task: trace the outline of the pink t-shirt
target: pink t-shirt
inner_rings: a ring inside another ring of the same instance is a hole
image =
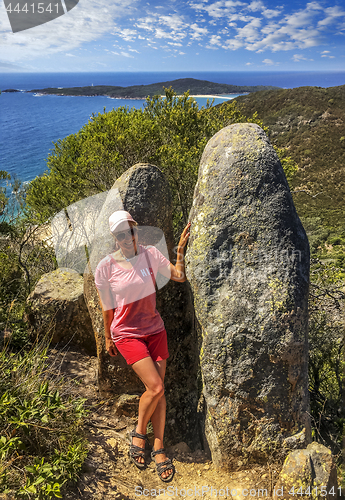
[[[125,269],[110,255],[101,260],[95,271],[95,283],[101,298],[103,309],[107,310],[114,309],[114,317],[110,328],[113,341],[118,341],[124,338],[137,338],[147,335],[158,333],[164,329],[164,323],[156,308],[156,295],[153,280],[159,270],[168,267],[170,263],[155,247],[144,247],[139,245],[140,253],[135,265],[130,269]]]

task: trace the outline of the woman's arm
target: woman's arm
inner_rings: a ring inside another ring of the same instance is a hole
[[[114,316],[115,309],[105,309],[103,303],[101,295],[102,291],[97,290],[99,297],[102,310],[103,319],[104,325],[105,339],[106,349],[110,356],[117,356],[118,352],[114,343],[112,340],[110,327],[113,320]]]
[[[170,278],[175,281],[181,282],[185,282],[187,278],[185,274],[185,262],[184,253],[187,242],[190,235],[189,231],[191,223],[188,223],[184,229],[181,235],[179,243],[177,249],[177,260],[175,265],[171,264],[168,268],[170,272]]]
[[[110,356],[115,356],[119,353],[118,352],[114,343],[112,340],[110,327],[114,317],[114,309],[104,310],[102,307],[103,319],[104,323],[105,339],[106,349]]]

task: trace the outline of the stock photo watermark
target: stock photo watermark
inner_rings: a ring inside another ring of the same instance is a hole
[[[145,488],[141,486],[136,486],[134,494],[138,497],[179,497],[183,498],[194,497],[194,498],[207,496],[213,498],[239,498],[244,497],[253,498],[264,498],[268,497],[268,490],[264,488],[260,489],[252,488],[247,488],[237,489],[228,487],[220,488],[216,488],[212,486],[202,485],[204,486],[182,487],[170,486],[166,488],[154,489]],[[318,495],[322,497],[333,495],[342,494],[342,487],[335,488],[334,486],[328,489],[324,486],[307,487],[304,491],[302,487],[297,488],[293,486],[287,490],[282,487],[273,489],[272,494],[273,498],[281,498],[287,493],[293,497],[302,495],[317,498]]]
[[[271,266],[286,269],[287,276],[291,266],[302,262],[302,252],[299,250],[289,250],[277,248],[271,251],[257,248],[252,251],[235,246],[229,245],[228,249],[223,250],[213,249],[205,256],[203,262],[204,270],[204,274],[207,279],[214,281],[231,277],[235,279],[249,277],[256,274],[258,269],[266,266],[267,270]],[[176,246],[174,251],[176,254]]]
[[[33,0],[29,1],[21,0],[13,0],[15,1],[4,0],[4,3],[11,27],[13,33],[15,33],[29,29],[51,21],[66,14],[78,4],[79,0]]]

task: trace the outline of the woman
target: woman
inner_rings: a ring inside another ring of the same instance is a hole
[[[113,213],[109,219],[110,230],[116,241],[115,252],[107,256],[98,264],[95,274],[95,282],[101,299],[105,331],[106,349],[111,356],[116,356],[120,352],[142,381],[146,389],[139,401],[139,409],[138,424],[131,434],[130,458],[139,469],[143,469],[146,465],[145,461],[146,427],[151,418],[154,434],[154,443],[151,455],[155,461],[158,474],[164,482],[172,481],[175,471],[172,461],[166,457],[163,443],[166,409],[166,403],[164,393],[164,379],[166,368],[166,360],[169,356],[166,333],[163,322],[156,308],[155,277],[158,271],[164,276],[178,282],[185,282],[184,249],[188,240],[190,223],[183,230],[177,250],[177,261],[175,267],[154,247],[144,247],[138,244],[137,224],[128,212],[122,210]]]

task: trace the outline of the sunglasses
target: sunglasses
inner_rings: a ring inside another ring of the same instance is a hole
[[[136,236],[137,232],[137,229],[134,227],[131,228],[127,230],[123,231],[114,234],[115,238],[120,242],[125,240],[127,236],[133,237]]]

